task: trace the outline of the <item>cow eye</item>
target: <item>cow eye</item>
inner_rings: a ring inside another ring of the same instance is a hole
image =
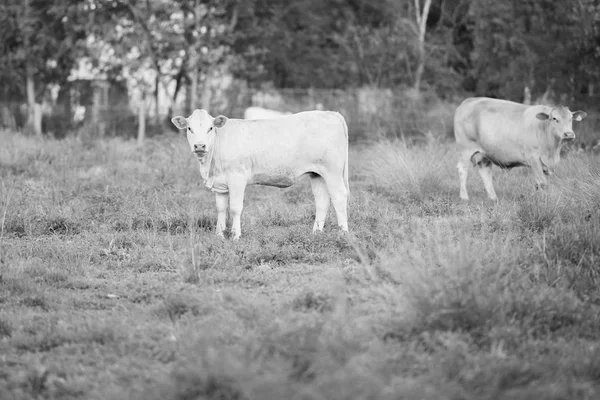
[[[557,118],[555,117],[553,117],[553,119],[555,122],[559,122]]]

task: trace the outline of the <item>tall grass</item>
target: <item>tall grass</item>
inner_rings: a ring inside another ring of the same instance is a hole
[[[381,141],[368,148],[361,156],[364,160],[357,173],[375,189],[388,194],[400,200],[422,202],[429,197],[438,196],[442,193],[447,193],[450,189],[447,184],[447,167],[450,162],[450,155],[448,147],[434,140],[425,147],[408,148],[402,141]]]

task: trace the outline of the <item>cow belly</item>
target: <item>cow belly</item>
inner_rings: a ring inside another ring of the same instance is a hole
[[[511,169],[517,167],[528,166],[526,163],[518,161],[508,161],[506,162],[500,161],[490,157],[485,157],[487,158],[495,165],[496,165],[504,169]]]
[[[522,166],[528,166],[528,155],[533,151],[525,149],[521,143],[505,139],[501,140],[496,139],[492,140],[481,140],[481,146],[484,156],[494,164],[506,169]]]
[[[268,186],[272,186],[280,188],[286,188],[293,185],[296,181],[295,177],[289,174],[275,174],[257,173],[259,174],[254,174],[250,183],[253,184]]]

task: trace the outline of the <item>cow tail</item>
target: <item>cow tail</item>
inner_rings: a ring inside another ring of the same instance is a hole
[[[343,176],[344,182],[348,195],[350,194],[349,183],[349,179],[348,164],[349,142],[349,136],[347,123],[342,115],[338,113],[340,116],[342,123],[344,127],[346,140],[346,154],[345,161],[343,169]]]

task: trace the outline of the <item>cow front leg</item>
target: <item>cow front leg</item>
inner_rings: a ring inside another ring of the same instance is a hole
[[[541,189],[545,189],[547,186],[547,181],[544,175],[544,168],[540,160],[534,160],[531,162],[531,166],[533,173],[535,185],[536,190]]]
[[[216,199],[217,216],[216,233],[219,236],[223,237],[224,235],[223,233],[226,228],[226,217],[229,198],[229,194],[216,193],[215,199]]]
[[[232,218],[232,226],[231,230],[233,238],[233,240],[238,240],[241,235],[241,216],[243,208],[244,195],[246,186],[246,182],[241,180],[229,183],[229,203],[230,211]]]

